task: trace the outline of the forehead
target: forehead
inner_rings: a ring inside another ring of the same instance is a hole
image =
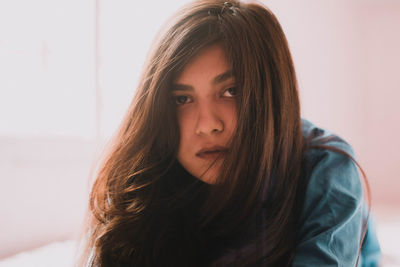
[[[197,80],[208,79],[215,76],[227,72],[233,68],[228,60],[223,46],[219,44],[215,44],[207,47],[202,50],[189,61],[184,67],[182,71],[175,80],[175,83],[185,83],[189,82],[194,79]]]

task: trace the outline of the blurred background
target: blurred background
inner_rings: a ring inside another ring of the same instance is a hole
[[[158,30],[172,13],[188,1],[182,1],[74,0],[1,0],[0,5],[0,236],[0,267],[20,263],[35,251],[39,254],[46,247],[55,255],[64,255],[62,251],[66,249],[71,253],[73,247],[71,240],[77,237],[81,226],[89,192],[89,176],[106,142],[118,126],[134,94],[138,78],[149,47]],[[400,131],[400,33],[400,0],[307,0],[299,1],[265,0],[261,1],[274,12],[286,33],[293,56],[298,77],[303,117],[341,136],[353,146],[359,162],[367,174],[372,192],[372,206],[384,255],[384,266],[400,266],[400,261],[397,255],[400,249],[400,183],[398,176],[400,141],[398,135]]]

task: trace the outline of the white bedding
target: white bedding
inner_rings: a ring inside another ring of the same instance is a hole
[[[69,241],[58,242],[54,242],[33,250],[29,251],[25,251],[15,255],[9,258],[0,261],[0,267],[73,267],[75,254],[76,250],[76,241],[68,240]]]

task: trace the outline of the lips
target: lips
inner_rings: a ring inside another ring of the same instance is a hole
[[[224,156],[224,154],[229,150],[225,147],[219,146],[214,146],[210,147],[204,148],[197,152],[196,155],[198,157],[205,159],[216,159],[216,158]]]

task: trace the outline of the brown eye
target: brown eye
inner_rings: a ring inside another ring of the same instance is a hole
[[[237,95],[237,89],[236,87],[232,87],[227,89],[226,89],[223,94],[223,96],[229,97],[233,97]]]
[[[190,101],[190,98],[188,96],[184,95],[177,95],[179,96],[175,96],[175,101],[177,105],[181,105],[187,103],[191,102]]]

